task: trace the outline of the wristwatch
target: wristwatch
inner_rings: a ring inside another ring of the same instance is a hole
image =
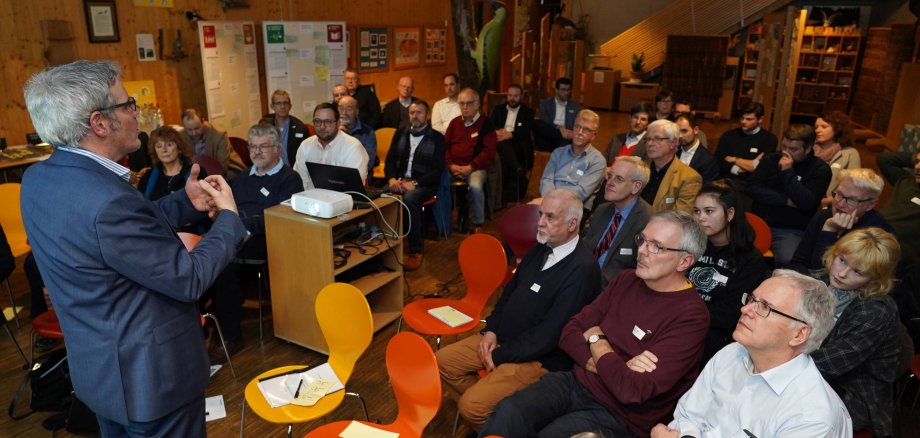
[[[589,347],[602,339],[607,339],[606,335],[600,334],[594,334],[589,336],[587,343],[588,343]]]

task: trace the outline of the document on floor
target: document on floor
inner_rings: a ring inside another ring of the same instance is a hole
[[[223,396],[221,395],[206,398],[205,410],[206,416],[206,422],[219,419],[226,417],[226,409],[224,403]]]
[[[437,308],[429,309],[428,313],[449,326],[454,328],[473,321],[473,318],[465,314],[450,306],[443,306]]]
[[[395,438],[399,436],[399,433],[380,430],[368,425],[366,425],[357,421],[352,421],[338,436],[342,438]]]

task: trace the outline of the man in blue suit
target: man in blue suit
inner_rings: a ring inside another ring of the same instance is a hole
[[[571,143],[574,134],[572,130],[577,115],[580,109],[580,104],[570,100],[572,89],[572,82],[569,78],[561,77],[555,81],[555,93],[553,97],[545,99],[540,102],[540,119],[534,126],[535,149],[543,151],[551,151],[557,147]]]
[[[129,170],[116,162],[139,147],[136,101],[128,96],[120,79],[120,67],[110,62],[79,61],[39,72],[24,87],[25,100],[35,128],[45,140],[58,147],[49,159],[30,168],[24,176],[21,198],[22,214],[28,236],[64,333],[75,394],[97,414],[103,437],[152,436],[205,437],[204,389],[208,379],[208,361],[196,301],[233,257],[246,234],[230,189],[223,177],[213,176],[197,181],[198,166],[194,165],[185,188],[152,204],[128,183]],[[198,216],[207,211],[214,221],[211,229],[192,252],[186,250],[173,230]]]

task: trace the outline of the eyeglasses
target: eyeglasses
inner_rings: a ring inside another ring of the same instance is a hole
[[[316,126],[332,126],[337,124],[337,120],[331,119],[313,119],[313,125]]]
[[[466,107],[467,106],[472,106],[476,104],[478,102],[474,101],[458,101],[458,105]]]
[[[104,112],[114,110],[120,108],[127,108],[134,112],[138,110],[136,99],[133,97],[129,97],[127,101],[122,103],[98,109],[94,111]]]
[[[272,105],[291,105],[291,102],[289,101],[276,101],[272,102]]]
[[[253,152],[257,152],[268,151],[277,146],[271,144],[267,144],[259,145],[249,144],[248,146],[248,150]]]
[[[857,206],[861,203],[871,201],[874,199],[872,198],[862,199],[858,199],[854,197],[843,196],[840,192],[836,191],[832,191],[832,195],[835,200],[843,200],[848,206],[853,207]]]
[[[681,252],[687,252],[683,249],[671,248],[663,246],[661,243],[655,241],[647,240],[642,234],[637,234],[635,237],[635,242],[638,248],[642,247],[643,244],[647,244],[649,252],[653,254],[660,254],[666,251]]]
[[[652,143],[652,142],[657,143],[661,143],[669,141],[673,140],[672,139],[665,137],[647,137],[647,142]]]
[[[588,134],[592,134],[592,135],[597,133],[597,129],[591,129],[578,124],[573,125],[573,131],[578,132],[583,132]]]
[[[767,318],[770,314],[772,312],[793,320],[804,324],[809,325],[806,321],[792,316],[776,309],[772,307],[766,302],[757,298],[751,293],[745,293],[742,298],[743,305],[754,303],[754,309],[755,313],[764,318]]]

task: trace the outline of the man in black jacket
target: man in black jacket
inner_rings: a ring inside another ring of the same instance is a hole
[[[344,84],[348,94],[355,98],[358,102],[359,116],[363,124],[368,126],[376,130],[380,128],[381,120],[381,106],[373,85],[361,85],[357,71],[353,69],[347,69],[343,71],[344,77]]]
[[[523,196],[527,188],[527,180],[525,175],[533,166],[534,151],[531,131],[534,118],[533,110],[521,103],[523,90],[519,84],[511,84],[507,90],[506,104],[498,105],[493,109],[490,117],[493,124],[496,128],[497,144],[497,151],[500,156],[502,167],[504,199],[508,203]]]
[[[391,192],[403,194],[403,200],[409,210],[409,220],[404,221],[404,228],[408,228],[408,236],[409,254],[404,263],[405,268],[410,271],[418,269],[423,261],[423,231],[421,227],[421,204],[436,194],[445,164],[445,144],[443,135],[432,128],[429,123],[430,111],[428,103],[418,98],[409,105],[409,124],[400,128],[394,136],[385,160],[385,174]]]
[[[269,114],[262,116],[262,121],[273,125],[278,129],[282,143],[281,158],[284,164],[293,167],[293,161],[301,142],[310,136],[307,126],[299,119],[290,114],[292,106],[291,98],[288,92],[279,88],[273,92],[271,99],[271,106],[274,113]]]
[[[556,189],[543,198],[536,236],[538,243],[524,257],[489,317],[483,331],[443,348],[436,354],[442,380],[449,395],[457,400],[459,412],[478,431],[501,400],[537,380],[548,372],[571,369],[571,359],[558,347],[561,331],[570,318],[598,295],[601,283],[601,271],[592,254],[592,245],[578,238],[583,209],[580,197],[570,190]],[[483,368],[489,373],[477,381],[477,371]]]

